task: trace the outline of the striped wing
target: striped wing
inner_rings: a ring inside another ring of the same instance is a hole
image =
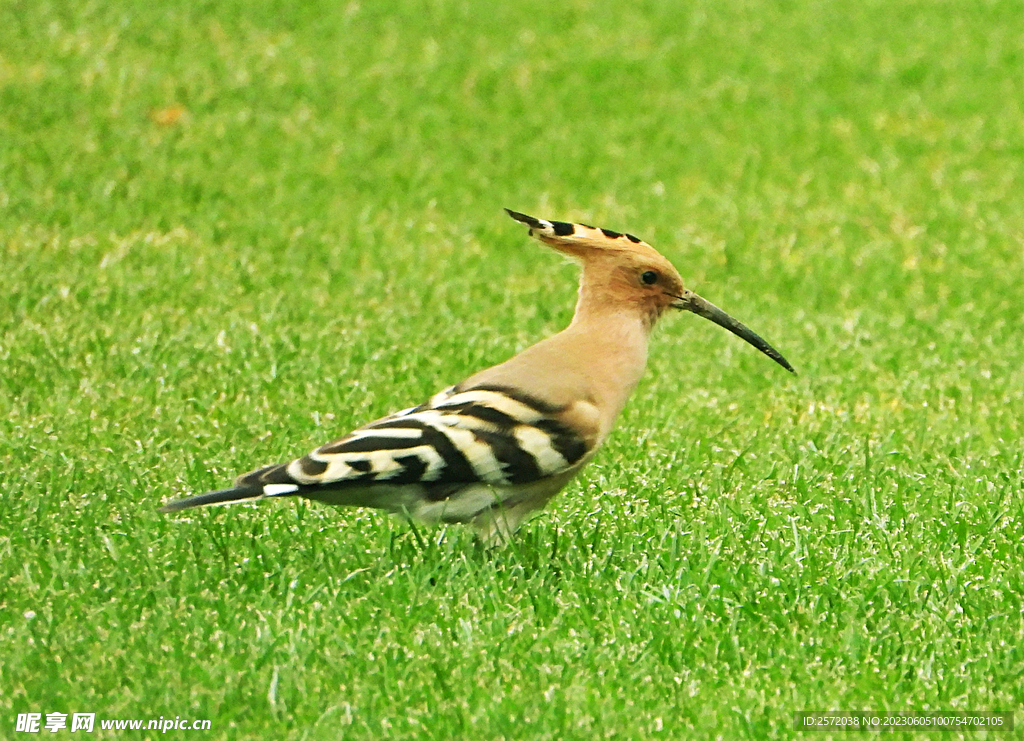
[[[466,485],[481,483],[494,486],[524,485],[562,474],[577,465],[587,452],[587,441],[556,417],[560,409],[513,390],[494,386],[480,386],[463,390],[456,386],[442,391],[425,404],[375,421],[290,463],[258,470],[240,477],[235,486],[261,486],[266,495],[313,494],[312,490],[360,489],[376,485],[422,485],[437,500]]]

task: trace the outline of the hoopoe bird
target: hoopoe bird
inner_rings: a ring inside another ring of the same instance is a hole
[[[794,368],[769,344],[743,324],[688,289],[671,263],[648,244],[632,235],[580,224],[545,220],[508,210],[510,217],[528,226],[530,237],[580,262],[582,269],[578,301],[572,321],[565,330],[432,396],[427,402],[370,423],[293,461],[257,469],[238,478],[232,487],[169,503],[160,510],[169,513],[203,505],[299,495],[326,504],[376,508],[428,523],[470,523],[487,545],[507,541],[528,514],[543,507],[595,456],[646,367],[649,335],[657,320],[668,308],[691,311],[733,332],[792,373]]]

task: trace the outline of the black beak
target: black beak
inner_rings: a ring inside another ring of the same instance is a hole
[[[741,338],[771,358],[787,370],[795,374],[795,370],[784,357],[760,336],[719,308],[691,291],[687,290],[683,296],[673,297],[678,300],[672,305],[676,308],[693,312],[723,327]]]

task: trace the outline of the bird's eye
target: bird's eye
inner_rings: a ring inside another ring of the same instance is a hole
[[[640,278],[643,283],[647,285],[651,285],[658,281],[658,274],[653,271],[646,271],[641,274]]]

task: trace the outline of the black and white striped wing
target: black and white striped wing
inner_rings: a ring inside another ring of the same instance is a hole
[[[237,479],[236,487],[262,487],[265,496],[297,494],[318,498],[318,493],[389,486],[420,485],[429,499],[440,500],[468,484],[499,486],[524,485],[562,474],[575,467],[589,450],[585,437],[557,418],[560,410],[522,393],[502,387],[480,386],[464,390],[454,387],[442,391],[425,404],[375,421],[290,463],[258,470]]]

